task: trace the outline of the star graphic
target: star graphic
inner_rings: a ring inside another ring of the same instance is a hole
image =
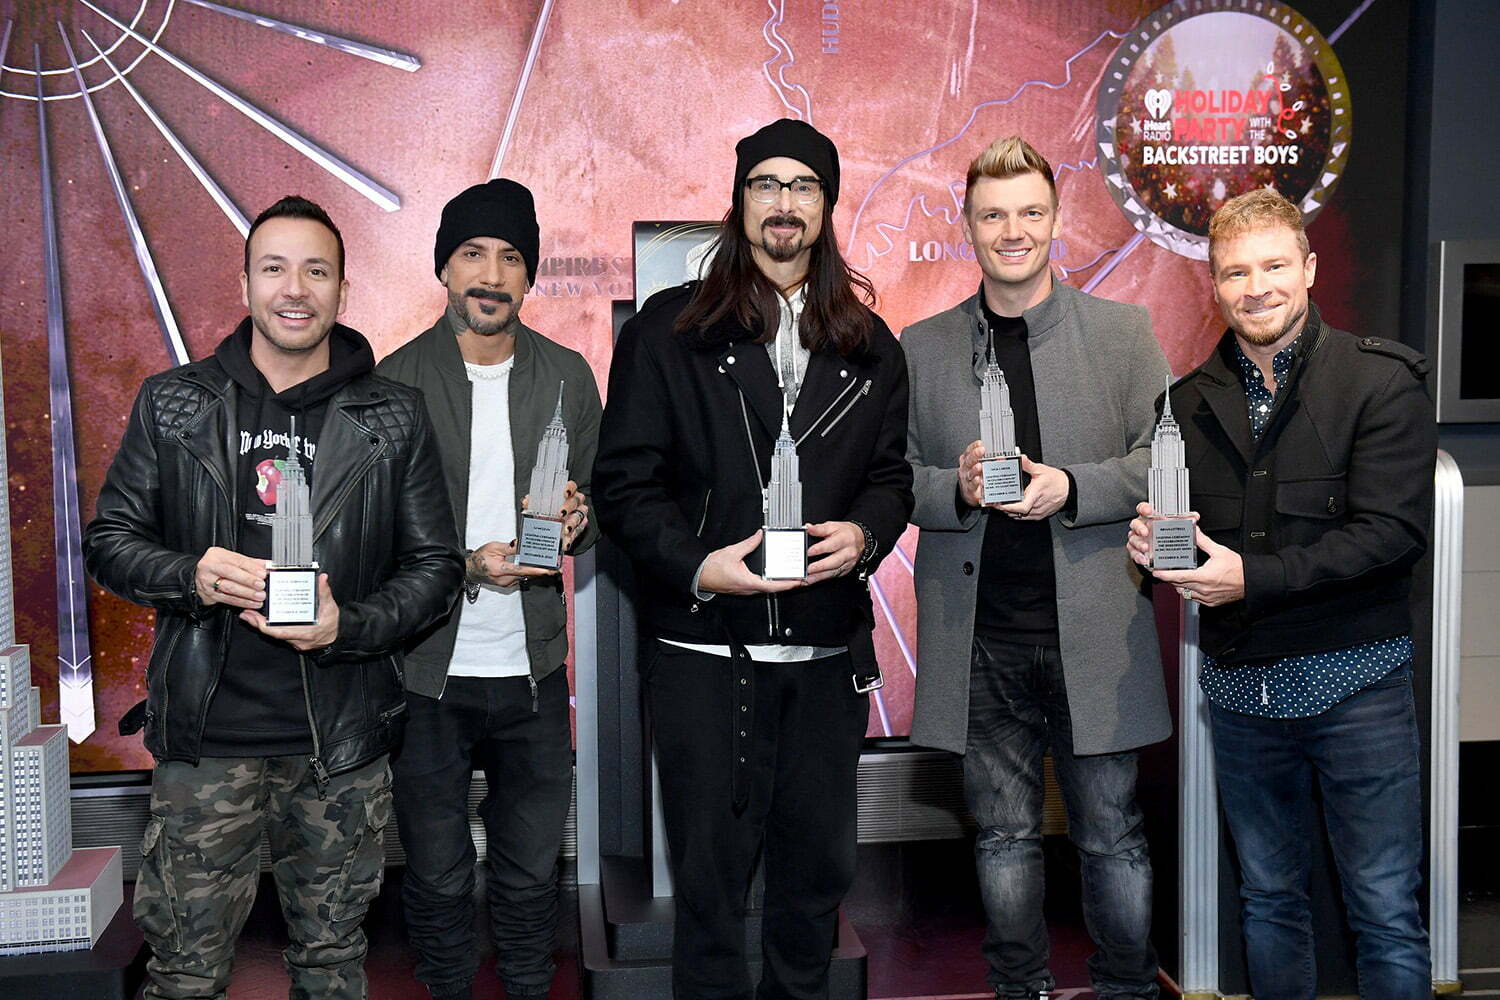
[[[1175,183],[1170,182],[1164,187],[1163,192],[1168,199],[1176,199],[1178,193],[1176,187]]]
[[[1300,132],[1305,136],[1310,130],[1311,126],[1311,122],[1309,118],[1304,118],[1301,123]]]

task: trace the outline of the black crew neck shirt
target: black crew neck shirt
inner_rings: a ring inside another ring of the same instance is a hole
[[[1053,562],[1050,520],[1021,521],[995,510],[985,509],[986,524],[982,550],[975,621],[975,632],[1002,641],[1053,647],[1058,645],[1055,568]],[[1000,316],[989,309],[981,289],[979,301],[998,365],[1005,374],[1015,419],[1017,444],[1025,456],[1035,462],[1044,461],[1025,318]]]

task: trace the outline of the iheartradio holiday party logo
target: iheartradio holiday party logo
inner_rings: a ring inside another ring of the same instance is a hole
[[[1226,0],[1177,0],[1147,16],[1123,41],[1107,66],[1098,101],[1097,138],[1106,185],[1118,206],[1136,228],[1159,245],[1190,258],[1206,259],[1208,219],[1225,200],[1256,187],[1273,187],[1299,206],[1308,221],[1321,209],[1347,162],[1352,122],[1347,83],[1330,45],[1305,18],[1281,2],[1230,3]]]

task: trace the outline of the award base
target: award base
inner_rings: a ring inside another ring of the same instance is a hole
[[[560,569],[562,562],[563,522],[560,518],[523,512],[521,531],[517,544],[516,562],[521,565],[554,570]]]
[[[1165,517],[1150,519],[1151,537],[1151,570],[1175,570],[1194,569],[1197,565],[1197,548],[1195,540],[1195,522],[1192,518],[1180,517]]]
[[[766,580],[802,580],[807,574],[809,539],[805,528],[764,528],[763,539],[760,549],[762,556],[762,578]]]
[[[318,617],[318,596],[317,579],[320,566],[315,563],[305,566],[268,566],[266,582],[267,597],[261,612],[270,626],[309,625],[316,624]]]
[[[980,463],[982,475],[983,495],[983,504],[1002,504],[1018,502],[1022,497],[1024,488],[1020,456],[1003,456],[982,459]]]

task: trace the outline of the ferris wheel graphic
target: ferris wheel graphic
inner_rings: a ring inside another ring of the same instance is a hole
[[[101,115],[93,95],[118,85],[148,119],[193,178],[243,238],[251,226],[245,214],[214,178],[211,164],[203,163],[178,135],[151,99],[130,77],[147,60],[164,63],[192,82],[205,103],[233,110],[387,213],[401,209],[401,197],[362,170],[172,51],[170,25],[189,7],[250,23],[286,38],[287,44],[312,44],[335,58],[358,57],[408,74],[421,69],[421,60],[411,55],[209,0],[135,0],[132,13],[113,13],[93,0],[20,0],[20,12],[0,23],[0,114],[34,113],[38,140],[51,436],[57,582],[59,707],[71,741],[80,743],[94,731],[93,675],[81,540],[81,520],[59,236],[48,119],[60,102],[81,101],[169,359],[178,366],[190,360],[155,260],[110,140],[111,126]],[[13,165],[0,163],[0,174],[9,185],[18,180]]]

